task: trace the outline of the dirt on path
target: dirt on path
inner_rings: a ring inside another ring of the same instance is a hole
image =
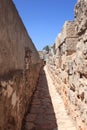
[[[47,71],[46,67],[46,65],[42,71],[41,71],[39,80],[36,91],[35,91],[31,104],[31,106],[28,113],[27,114],[24,121],[24,125],[23,130],[76,130],[75,126],[73,122],[69,116],[67,114],[62,100],[60,96],[57,92],[54,85],[53,84],[52,80],[49,75]]]

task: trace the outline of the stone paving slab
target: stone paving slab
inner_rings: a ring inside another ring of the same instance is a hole
[[[22,130],[76,130],[75,126],[73,122],[69,116],[67,114],[62,100],[60,96],[57,92],[49,75],[47,71],[46,67],[45,65],[44,70],[41,71],[39,80],[36,91],[35,91],[31,105],[29,112],[25,118],[24,129]]]

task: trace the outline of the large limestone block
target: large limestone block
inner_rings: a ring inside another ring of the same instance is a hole
[[[65,43],[66,47],[66,51],[70,53],[71,54],[74,52],[76,52],[76,47],[78,40],[78,38],[66,38],[66,42]]]
[[[73,38],[77,37],[77,35],[75,29],[75,22],[71,21],[66,21],[63,27],[61,35],[61,43],[63,43],[63,41],[67,38]]]
[[[85,43],[82,42],[84,41],[80,41],[77,45],[77,50],[76,57],[77,71],[80,73],[85,74],[83,75],[87,76],[87,42]]]

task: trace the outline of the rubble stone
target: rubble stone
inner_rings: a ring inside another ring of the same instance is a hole
[[[76,122],[77,126],[77,130],[87,130],[87,118],[86,120],[87,114],[87,71],[87,0],[78,0],[78,1],[75,8],[75,17],[74,21],[65,22],[65,23],[61,32],[57,37],[55,41],[55,45],[56,53],[55,58],[53,54],[48,56],[47,64],[49,73],[52,78],[57,90],[60,94],[63,99],[64,103],[66,107],[67,111]],[[55,66],[53,63],[55,63],[56,62]]]

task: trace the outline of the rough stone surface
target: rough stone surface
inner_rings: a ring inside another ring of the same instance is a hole
[[[54,85],[49,83],[50,79],[48,76],[48,81],[47,83],[44,71],[39,79],[42,84],[38,84],[36,92],[32,101],[32,106],[25,120],[26,124],[24,129],[29,130],[58,130],[56,129],[63,130],[75,130],[75,128],[70,121],[67,125],[66,120],[71,121],[66,116],[63,104],[62,104],[58,94],[56,93],[55,88],[61,96],[65,105],[68,114],[72,117],[76,124],[77,130],[87,130],[87,0],[78,0],[75,9],[75,17],[74,21],[69,21],[65,23],[61,32],[57,37],[54,45],[50,47],[49,53],[46,55],[45,53],[45,58],[47,65],[47,70],[51,77]],[[38,80],[40,69],[42,64],[37,51],[32,41],[28,35],[24,26],[16,10],[14,5],[11,0],[0,0],[1,4],[0,5],[0,18],[1,16],[0,25],[0,46],[1,44],[0,51],[0,130],[20,130],[22,125],[21,124],[28,107],[29,107],[33,93]],[[48,92],[46,89],[48,83],[50,86]],[[48,94],[50,92],[52,103]],[[59,99],[56,101],[57,97]],[[53,112],[55,108],[55,113]],[[45,82],[43,83],[44,79]],[[54,105],[54,107],[51,106]]]
[[[76,38],[77,36],[77,34],[75,30],[75,22],[73,21],[66,21],[64,24],[63,29],[62,27],[61,37],[61,41],[60,39],[61,43],[67,38]]]
[[[75,14],[76,28],[79,35],[82,35],[83,32],[84,34],[87,29],[87,1],[85,0],[78,0],[78,2],[75,8]]]
[[[27,109],[31,100],[31,96],[32,96],[35,89],[36,84],[39,76],[39,73],[41,65],[38,53],[32,41],[28,35],[24,26],[21,20],[13,3],[12,4],[12,0],[0,0],[0,18],[1,16],[0,23],[0,130],[20,130],[21,128],[22,122],[24,115],[27,111]]]
[[[67,113],[65,109],[63,101],[59,94],[58,95],[57,91],[47,70],[47,69],[46,65],[42,71],[41,70],[40,77],[38,83],[37,88],[34,94],[32,101],[31,106],[26,116],[24,121],[23,130],[76,130],[75,123],[70,117]]]
[[[78,0],[77,4],[75,8],[75,19],[72,23],[72,21],[66,22],[65,23],[63,27],[62,31],[57,37],[55,43],[56,54],[50,53],[52,52],[51,50],[48,56],[47,64],[49,73],[50,74],[57,89],[63,99],[65,105],[68,113],[70,114],[75,121],[77,126],[77,130],[87,130],[87,0]]]

